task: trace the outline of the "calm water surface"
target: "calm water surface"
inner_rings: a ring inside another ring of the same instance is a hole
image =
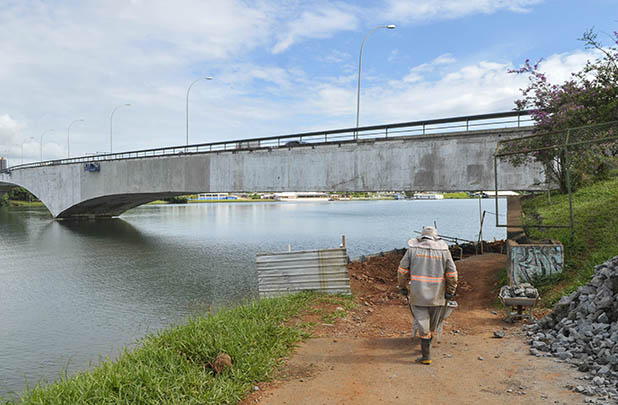
[[[337,247],[343,234],[347,237],[348,252],[351,257],[404,247],[408,238],[425,224],[437,223],[440,233],[475,240],[479,235],[479,209],[477,200],[445,200],[441,201],[393,201],[294,203],[236,203],[145,206],[130,211],[118,219],[86,222],[54,222],[45,209],[0,208],[0,395],[23,390],[25,378],[31,384],[43,379],[51,382],[66,370],[73,373],[99,361],[101,356],[113,356],[122,348],[148,333],[162,328],[210,305],[233,304],[256,296],[255,254],[259,252],[284,251],[290,243],[294,250]],[[505,237],[504,228],[495,228],[495,215],[487,214],[483,231],[485,240]],[[483,200],[483,210],[495,212],[494,200]],[[500,205],[502,215],[506,203],[502,201]]]

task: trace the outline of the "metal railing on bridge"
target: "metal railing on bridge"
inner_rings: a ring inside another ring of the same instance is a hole
[[[332,143],[349,143],[389,139],[394,138],[451,133],[467,132],[492,129],[525,127],[534,124],[529,111],[511,111],[506,112],[407,122],[382,125],[359,127],[283,135],[259,138],[254,138],[148,149],[116,153],[92,155],[16,165],[0,171],[0,173],[9,173],[14,170],[38,167],[114,160],[144,158],[190,154],[217,153],[222,152],[274,148],[290,148]]]

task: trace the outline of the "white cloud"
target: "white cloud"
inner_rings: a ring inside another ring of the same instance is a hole
[[[421,21],[431,19],[452,19],[474,14],[491,14],[501,10],[507,10],[513,12],[528,12],[531,6],[542,2],[544,0],[389,0],[386,8],[383,13],[384,17],[390,21],[407,22]]]
[[[436,65],[440,65],[451,64],[456,62],[456,60],[450,53],[446,53],[439,56],[432,61],[432,64]]]
[[[408,83],[421,82],[425,77],[425,73],[429,73],[434,71],[438,67],[442,65],[447,65],[452,64],[456,62],[456,60],[450,53],[446,53],[439,56],[430,62],[419,65],[410,69],[409,73],[403,78],[404,82]]]
[[[22,126],[13,118],[7,114],[2,114],[0,117],[0,156],[7,157],[9,158],[9,165],[19,164],[17,158],[21,159],[21,147],[23,142],[25,141],[24,148],[24,156],[27,158],[33,158],[38,145],[34,140],[24,139],[21,134]]]
[[[600,51],[592,50],[586,51],[578,51],[571,53],[567,53],[555,54],[544,60],[543,60],[539,66],[540,71],[545,72],[549,81],[553,83],[562,83],[571,79],[571,73],[579,71],[585,65],[588,60],[593,60],[601,56]]]
[[[340,31],[351,31],[356,29],[358,25],[358,21],[357,17],[349,12],[330,6],[332,7],[324,7],[320,10],[316,11],[305,11],[297,18],[286,24],[286,29],[279,37],[278,41],[271,51],[276,54],[284,51],[294,44],[304,39],[327,38]]]
[[[0,9],[0,55],[9,55],[0,59],[0,154],[8,154],[15,162],[20,160],[22,142],[32,135],[36,140],[24,143],[25,160],[39,160],[41,133],[48,129],[56,130],[45,137],[44,158],[66,157],[66,128],[73,119],[86,119],[71,129],[71,151],[73,156],[109,150],[109,123],[111,110],[118,104],[131,103],[132,108],[119,110],[114,119],[114,150],[130,150],[185,144],[185,96],[188,83],[203,75],[213,75],[215,80],[196,84],[190,95],[190,142],[203,142],[252,137],[355,124],[357,53],[360,40],[380,15],[375,8],[337,2],[317,4],[299,1],[183,0],[172,2],[161,0],[46,2],[24,0],[5,4]],[[511,109],[525,77],[505,74],[509,62],[496,63],[490,56],[480,62],[464,64],[450,54],[444,54],[417,66],[371,76],[371,69],[363,79],[360,122],[368,124]],[[425,1],[387,2],[387,9],[405,19],[439,19],[500,10],[523,11],[535,1]],[[586,52],[550,56],[543,66],[561,78],[584,63]],[[403,44],[382,57],[397,60],[397,70],[409,59]],[[330,38],[345,33],[317,48],[298,46],[305,40]],[[395,30],[395,39],[403,31]]]
[[[520,89],[526,86],[528,82],[527,76],[508,73],[514,66],[509,63],[486,61],[462,65],[457,63],[451,55],[442,55],[432,61],[412,68],[409,73],[398,80],[392,80],[385,84],[376,85],[364,89],[361,98],[361,125],[435,118],[512,110],[515,106],[514,101],[522,96]],[[320,113],[341,118],[352,115],[355,110],[355,93],[352,89],[339,87],[333,85],[321,89],[313,94],[309,104],[313,108],[318,108]],[[594,51],[578,51],[550,56],[540,67],[552,82],[560,82],[570,78],[570,72],[579,71],[587,61],[595,56]],[[437,76],[425,77],[426,72],[435,72],[437,66],[447,67],[446,70],[440,70]],[[353,125],[350,119],[350,124],[343,124],[348,127]]]

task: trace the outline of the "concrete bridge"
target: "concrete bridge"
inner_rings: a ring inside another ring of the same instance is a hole
[[[494,153],[499,140],[529,135],[532,127],[528,115],[515,112],[501,113],[298,134],[265,138],[145,150],[34,163],[10,167],[0,174],[0,192],[14,186],[24,187],[40,199],[55,218],[96,217],[118,216],[127,210],[154,200],[202,192],[337,191],[343,192],[403,190],[472,191],[494,189]],[[499,162],[498,181],[501,190],[541,190],[544,183],[541,167],[532,165],[516,168],[504,162]]]

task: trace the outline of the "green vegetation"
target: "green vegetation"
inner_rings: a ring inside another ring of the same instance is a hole
[[[43,203],[39,201],[28,201],[12,200],[8,200],[8,205],[12,206],[21,207],[44,207]]]
[[[173,197],[164,199],[164,201],[165,201],[170,204],[186,204],[188,201],[188,197],[186,196],[175,196]]]
[[[587,61],[585,65],[580,71],[571,73],[568,79],[562,83],[551,83],[545,74],[539,70],[539,63],[533,64],[527,59],[522,67],[510,72],[528,75],[528,86],[522,90],[522,98],[516,101],[517,110],[528,109],[535,122],[534,132],[540,136],[522,138],[502,145],[502,151],[524,151],[527,153],[511,155],[506,159],[516,164],[525,164],[533,159],[544,165],[546,175],[558,185],[563,193],[567,193],[568,183],[573,190],[588,183],[596,177],[605,175],[610,169],[610,165],[618,163],[618,141],[611,138],[616,136],[616,124],[602,124],[618,120],[618,31],[608,34],[601,31],[604,35],[599,39],[598,34],[593,28],[584,33],[580,39],[588,49],[596,49],[595,59]],[[567,129],[570,129],[568,138],[571,145],[567,151],[555,145],[563,145],[567,138]],[[597,143],[576,143],[592,140],[603,140]],[[588,127],[592,124],[600,124],[594,127]],[[603,43],[608,37],[609,44]]]
[[[348,306],[351,300],[345,297],[328,297],[307,292],[278,298],[257,300],[241,306],[223,310],[208,316],[195,316],[185,323],[145,337],[134,350],[126,350],[114,361],[107,359],[93,369],[71,377],[61,376],[58,382],[47,385],[40,383],[24,392],[20,399],[0,400],[5,403],[46,404],[149,404],[157,403],[208,404],[234,403],[242,399],[256,382],[268,380],[283,357],[289,354],[297,342],[309,336],[305,324],[289,321],[305,310],[321,303]],[[231,355],[233,366],[217,375],[207,366],[222,352]]]
[[[8,192],[4,194],[0,200],[0,206],[6,206],[10,205],[17,206],[43,206],[36,197],[25,189],[21,187],[14,187]]]
[[[446,199],[466,199],[471,197],[465,192],[455,192],[453,193],[444,193],[443,196]]]
[[[575,223],[575,239],[570,241],[570,229],[543,229],[526,226],[535,223],[559,225],[569,225],[569,203],[567,194],[552,194],[551,205],[548,205],[547,196],[543,195],[521,202],[526,216],[524,223],[527,235],[536,240],[547,239],[556,239],[561,241],[565,248],[565,270],[561,276],[551,282],[541,283],[541,291],[546,305],[552,305],[562,296],[589,282],[594,271],[595,266],[618,254],[618,216],[615,211],[618,206],[618,175],[614,172],[609,179],[591,185],[583,186],[573,194],[573,203]]]
[[[310,310],[309,312],[320,316],[322,323],[329,324],[334,324],[336,320],[346,316],[348,310],[354,309],[357,305],[353,296],[349,295],[350,296],[324,296],[320,299],[320,303],[325,304],[338,305],[332,312],[329,307],[317,306]]]
[[[504,307],[498,296],[501,287],[508,284],[508,278],[506,266],[497,271],[494,276],[495,279],[494,286],[495,297],[493,302],[493,306],[497,309],[503,309]]]

